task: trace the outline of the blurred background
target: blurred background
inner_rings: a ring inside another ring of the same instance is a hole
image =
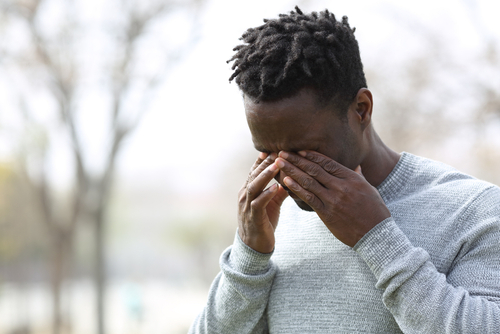
[[[229,84],[230,66],[226,64],[243,31],[298,6],[306,12],[328,9],[339,17],[347,15],[358,39],[370,90],[374,93],[374,125],[381,136],[396,152],[406,151],[445,162],[475,176],[500,185],[500,43],[499,2],[494,0],[388,1],[255,0],[251,1],[209,0],[0,0],[0,334],[81,334],[184,333],[204,305],[210,284],[218,271],[218,256],[233,241],[236,225],[236,195],[256,157],[245,120],[241,96],[235,84]]]

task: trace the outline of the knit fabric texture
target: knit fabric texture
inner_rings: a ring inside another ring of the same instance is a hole
[[[281,333],[285,334],[324,333],[500,333],[500,188],[459,172],[447,165],[406,153],[402,153],[400,160],[385,181],[377,188],[391,213],[391,217],[379,223],[352,248],[337,240],[314,212],[303,211],[289,198],[284,202],[276,234],[275,251],[271,254],[261,254],[246,246],[236,234],[233,246],[224,251],[220,260],[221,271],[212,284],[206,306],[191,326],[189,333]]]

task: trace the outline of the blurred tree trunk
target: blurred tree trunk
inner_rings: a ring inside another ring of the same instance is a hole
[[[72,249],[72,245],[71,238],[67,238],[56,233],[52,234],[53,239],[51,243],[53,259],[52,260],[52,283],[53,315],[53,334],[60,334],[62,328],[69,325],[69,320],[63,311],[62,298],[62,289],[64,281],[68,274],[70,262],[70,256]],[[57,238],[53,236],[58,235]]]

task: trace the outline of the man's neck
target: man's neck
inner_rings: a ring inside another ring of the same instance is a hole
[[[399,161],[400,155],[384,144],[374,129],[371,129],[370,138],[370,147],[369,152],[361,164],[362,173],[366,179],[372,186],[376,187],[384,181],[394,168]]]

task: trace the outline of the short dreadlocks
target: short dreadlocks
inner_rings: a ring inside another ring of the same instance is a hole
[[[247,43],[237,46],[233,49],[236,53],[228,62],[234,61],[232,68],[234,72],[228,81],[235,80],[242,92],[256,101],[273,101],[294,95],[302,88],[309,87],[315,89],[322,103],[328,103],[334,99],[337,107],[345,111],[356,95],[359,89],[367,86],[357,42],[354,36],[355,28],[350,28],[347,16],[343,17],[341,22],[336,20],[335,16],[327,10],[318,13],[304,14],[298,7],[289,14],[280,14],[278,19],[264,19],[264,24],[256,28],[249,28],[240,39]]]

